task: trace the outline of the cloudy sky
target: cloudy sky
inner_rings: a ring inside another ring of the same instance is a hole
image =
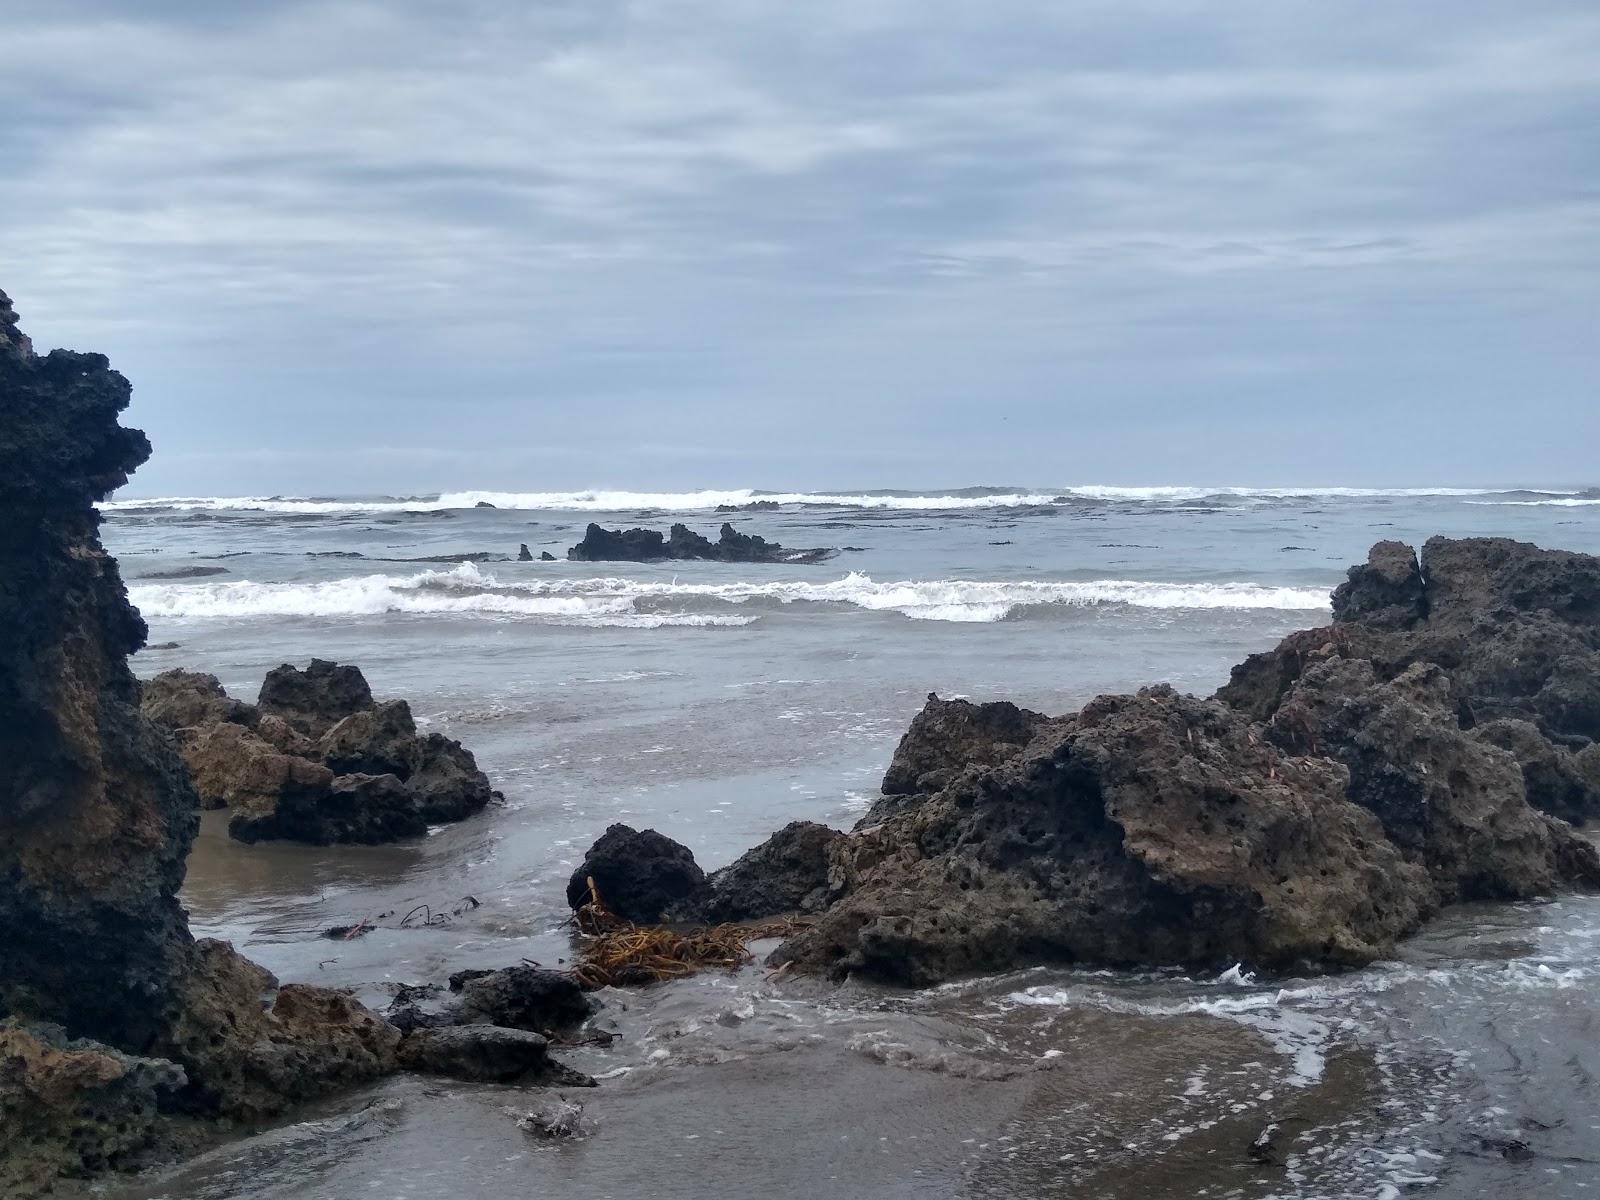
[[[0,278],[38,344],[104,350],[135,383],[134,416],[158,445],[135,493],[422,491],[443,488],[952,486],[979,483],[1437,484],[1600,483],[1600,10],[1590,1],[1426,0],[1388,5],[1299,0],[1019,3],[1008,0],[472,0],[366,3],[0,1]]]

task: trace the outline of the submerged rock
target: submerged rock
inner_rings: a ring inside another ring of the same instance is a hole
[[[1239,961],[1283,969],[1307,962],[1349,964],[1371,961],[1422,920],[1438,899],[1425,870],[1404,860],[1371,812],[1347,801],[1348,771],[1329,759],[1288,757],[1246,719],[1218,702],[1182,696],[1164,685],[1129,696],[1103,696],[1007,761],[965,773],[912,809],[830,847],[835,883],[843,895],[812,926],[781,946],[774,959],[832,975],[860,974],[913,986],[1038,961],[1215,966]]]
[[[462,972],[450,977],[450,987],[460,998],[449,1019],[459,1023],[483,1023],[542,1032],[558,1030],[579,1024],[595,1012],[595,1006],[572,976],[523,964],[498,970]]]
[[[705,889],[706,877],[687,847],[653,830],[640,831],[621,823],[611,825],[588,851],[580,867],[571,875],[566,892],[568,903],[575,911],[590,901],[588,881],[592,878],[605,905],[617,916],[642,925],[660,922],[664,913],[676,905],[700,894]]]
[[[406,1036],[399,1047],[399,1061],[407,1070],[465,1080],[502,1083],[536,1083],[572,1086],[595,1086],[594,1080],[561,1064],[550,1056],[548,1039],[533,1031],[482,1024],[462,1025],[421,1029]]]
[[[727,522],[721,526],[718,541],[714,542],[680,524],[674,524],[667,535],[648,529],[607,530],[595,523],[590,523],[581,542],[567,551],[567,558],[574,561],[628,561],[699,560],[763,563],[803,563],[820,561],[836,553],[830,549],[788,549],[758,536],[739,533]]]

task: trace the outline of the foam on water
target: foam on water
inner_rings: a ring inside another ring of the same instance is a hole
[[[134,585],[129,596],[146,616],[231,618],[302,616],[365,616],[389,613],[444,614],[532,618],[550,622],[655,627],[662,625],[744,625],[758,618],[754,615],[702,611],[705,604],[730,605],[807,603],[895,613],[920,621],[993,622],[1031,608],[1054,606],[1083,607],[1118,604],[1155,609],[1228,609],[1325,610],[1329,601],[1323,589],[1266,586],[1248,582],[1180,583],[1121,580],[1067,581],[988,581],[944,580],[879,582],[857,571],[825,584],[798,581],[687,583],[616,578],[504,581],[470,563],[448,570],[432,570],[409,576],[365,575],[312,583],[268,583],[248,581]],[[698,604],[701,611],[680,611]]]
[[[1079,485],[1049,489],[961,489],[952,491],[816,492],[776,492],[746,488],[664,492],[600,489],[569,491],[520,492],[469,490],[422,496],[363,499],[304,497],[172,497],[120,499],[101,506],[112,511],[160,510],[257,511],[306,514],[461,510],[487,504],[499,509],[612,512],[652,509],[676,512],[692,512],[764,502],[793,506],[815,506],[920,511],[1027,507],[1078,502],[1189,503],[1210,499],[1270,501],[1303,498],[1396,498],[1525,495],[1553,498],[1515,503],[1559,503],[1558,497],[1574,497],[1581,493],[1557,490],[1515,491],[1504,489],[1430,487],[1407,488],[1190,486],[1186,485],[1145,486]]]

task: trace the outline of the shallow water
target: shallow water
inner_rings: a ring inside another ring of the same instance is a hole
[[[1326,616],[1325,593],[1376,538],[1491,532],[1600,553],[1600,502],[1593,494],[1068,496],[1036,488],[1014,496],[875,496],[754,513],[639,512],[641,503],[719,503],[724,498],[488,496],[500,509],[446,509],[439,500],[132,506],[109,511],[105,533],[158,644],[135,658],[142,675],[179,665],[212,671],[248,699],[270,666],[315,655],[359,663],[380,696],[406,696],[421,720],[466,742],[508,802],[414,844],[381,848],[246,847],[226,839],[219,813],[207,815],[184,893],[197,934],[228,937],[283,977],[352,987],[381,1004],[399,983],[438,982],[455,969],[565,956],[563,884],[590,840],[615,819],[663,829],[713,868],[796,817],[849,825],[868,803],[899,735],[929,689],[1064,712],[1097,693],[1161,679],[1209,692],[1243,655]],[[1332,979],[1288,980],[1040,970],[910,994],[769,978],[758,968],[606,997],[599,1023],[623,1035],[610,1049],[574,1048],[565,1057],[603,1082],[581,1094],[590,1136],[553,1146],[533,1142],[513,1121],[540,1093],[401,1078],[107,1195],[131,1197],[566,1196],[1186,1196],[1587,1195],[1600,1188],[1599,900],[1571,896],[1546,904],[1452,910],[1390,962]],[[711,534],[722,519],[790,546],[863,546],[816,566],[379,562],[384,559],[563,549],[589,520],[663,528],[677,518]],[[319,931],[366,918],[379,928],[357,941],[329,941]],[[184,580],[140,579],[194,565],[224,566],[229,574]],[[1250,1142],[1275,1123],[1275,1138],[1252,1158]]]

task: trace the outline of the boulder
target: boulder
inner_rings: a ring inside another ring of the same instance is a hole
[[[49,1193],[59,1178],[88,1178],[108,1170],[141,1168],[169,1140],[160,1113],[187,1081],[182,1068],[169,1061],[133,1056],[97,1042],[70,1038],[60,1026],[11,1018],[0,1020],[0,1167],[0,1195],[19,1197]]]
[[[556,1031],[580,1024],[594,1012],[595,1007],[572,976],[523,964],[498,970],[460,972],[450,978],[450,990],[459,994],[459,1000],[449,1016],[452,1023],[481,1023],[540,1032]]]
[[[483,1024],[421,1029],[406,1036],[399,1047],[399,1062],[406,1070],[464,1080],[500,1083],[555,1083],[570,1086],[594,1086],[595,1081],[564,1066],[549,1055],[549,1041],[537,1032]]]
[[[1026,752],[988,768],[969,770],[913,808],[830,848],[837,899],[812,926],[780,946],[773,959],[839,977],[852,973],[913,986],[1040,961],[1221,966],[1242,962],[1268,968],[1364,963],[1385,953],[1433,909],[1438,896],[1425,870],[1402,857],[1371,812],[1347,800],[1348,770],[1328,758],[1289,757],[1246,718],[1219,702],[1183,696],[1163,685],[1128,696],[1103,696],[1034,741]]]
[[[140,709],[143,715],[157,724],[170,730],[192,727],[203,727],[225,722],[247,727],[256,725],[259,715],[254,706],[229,697],[217,677],[211,674],[174,669],[162,673],[142,684]]]
[[[811,821],[795,821],[772,835],[768,840],[708,877],[706,890],[667,912],[668,917],[717,923],[756,920],[791,913],[813,913],[822,910],[831,898],[829,891],[830,849],[845,838],[844,833]]]
[[[312,738],[320,738],[335,724],[349,716],[376,706],[369,686],[358,668],[313,658],[304,671],[285,663],[267,673],[258,695],[257,706],[261,713],[279,716],[296,730]]]
[[[591,846],[579,868],[571,875],[566,892],[569,905],[575,910],[589,902],[588,880],[593,880],[605,905],[618,917],[640,924],[658,923],[669,908],[701,893],[707,879],[687,847],[653,830],[639,831],[620,823],[609,826],[602,836]]]
[[[908,795],[932,793],[945,786],[956,773],[969,766],[993,766],[1020,753],[1049,719],[1005,700],[976,705],[964,699],[945,701],[932,693],[900,740],[881,785],[885,795]]]
[[[377,775],[392,774],[404,779],[410,775],[416,755],[417,729],[408,704],[402,699],[378,704],[345,717],[323,734],[316,746],[316,756],[336,774],[359,773]]]
[[[225,722],[204,727],[190,727],[179,730],[178,745],[203,809],[214,809],[237,806],[261,808],[275,806],[285,791],[311,787],[326,789],[332,783],[332,773],[299,758],[285,754],[244,726]]]
[[[474,756],[457,741],[432,731],[413,741],[407,785],[416,799],[424,819],[429,824],[447,823],[463,820],[483,810],[498,794],[491,787],[485,774],[478,769]]]
[[[539,561],[548,562],[558,561],[555,556],[547,551],[541,551],[539,557]]]
[[[269,840],[289,840],[318,845],[341,843],[382,844],[426,833],[427,821],[413,792],[395,775],[349,774],[335,777],[328,768],[309,761],[280,756],[283,774],[274,778],[275,788],[233,803],[228,829],[231,838],[248,843]]]
[[[1398,541],[1384,541],[1373,545],[1366,564],[1350,567],[1347,580],[1335,589],[1332,598],[1333,617],[1339,621],[1360,621],[1379,628],[1409,629],[1428,616],[1428,600],[1417,555],[1411,547]]]
[[[398,699],[349,716],[330,729],[318,743],[317,754],[325,764],[338,773],[391,774],[404,782],[414,797],[425,824],[460,821],[482,810],[495,796],[486,776],[477,768],[474,756],[456,741],[438,733],[418,734],[407,703]]]

